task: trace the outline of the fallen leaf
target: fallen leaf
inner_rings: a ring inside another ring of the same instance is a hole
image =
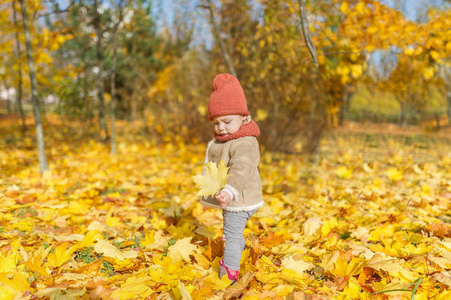
[[[304,235],[309,236],[311,236],[317,233],[317,232],[321,227],[324,223],[319,217],[316,216],[314,217],[309,218],[304,222],[303,227],[303,231]]]
[[[153,289],[151,287],[152,282],[153,282],[151,277],[147,276],[138,277],[132,276],[127,279],[126,282],[121,285],[119,289],[115,290],[111,295],[111,298],[116,299],[125,300],[132,299],[137,297],[141,298],[145,298],[149,296],[153,293]]]
[[[190,243],[192,237],[188,237],[177,241],[173,246],[169,247],[168,256],[172,258],[175,261],[179,261],[183,260],[189,264],[191,260],[189,256],[196,250],[197,246]]]
[[[199,196],[213,196],[221,189],[227,184],[227,180],[230,175],[227,174],[229,167],[227,167],[225,163],[222,159],[218,166],[213,162],[208,162],[205,171],[205,175],[200,175],[194,176],[194,180],[196,184],[200,190],[197,194]]]
[[[313,264],[311,263],[306,262],[302,260],[294,260],[292,256],[289,256],[282,261],[282,263],[284,267],[295,271],[299,274],[303,274],[303,272],[312,268],[313,268]]]
[[[447,286],[449,287],[447,288],[451,288],[451,272],[447,271],[443,271],[439,273],[437,273],[432,275],[433,278],[439,282]]]
[[[97,243],[94,246],[94,251],[107,257],[115,258],[122,261],[128,258],[133,258],[138,257],[139,253],[138,251],[130,250],[122,251],[117,248],[113,245],[106,241],[102,239],[97,239]]]

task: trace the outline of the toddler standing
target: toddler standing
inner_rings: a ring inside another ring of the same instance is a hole
[[[209,119],[214,126],[214,134],[215,138],[208,143],[206,154],[206,162],[215,162],[218,166],[222,159],[229,168],[228,174],[230,175],[224,188],[219,191],[215,197],[202,197],[202,204],[223,209],[223,235],[225,242],[224,257],[220,262],[219,279],[226,274],[233,284],[237,279],[240,269],[241,252],[245,249],[245,240],[243,234],[247,221],[263,203],[261,183],[258,167],[260,156],[258,142],[256,138],[260,133],[259,127],[250,117],[244,92],[237,78],[229,74],[219,74],[214,78],[210,97],[208,105]]]

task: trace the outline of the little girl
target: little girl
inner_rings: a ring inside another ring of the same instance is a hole
[[[209,119],[214,125],[215,138],[208,143],[206,154],[206,162],[214,162],[218,165],[222,159],[229,168],[228,174],[230,175],[224,188],[219,191],[215,197],[202,197],[202,204],[223,209],[223,219],[225,246],[223,259],[220,261],[219,278],[227,274],[233,285],[237,279],[240,269],[241,252],[245,249],[245,240],[243,234],[247,221],[263,203],[261,183],[258,167],[260,156],[258,143],[256,137],[261,133],[258,125],[251,119],[246,100],[243,90],[237,78],[229,74],[219,74],[213,79],[212,91],[208,105]]]

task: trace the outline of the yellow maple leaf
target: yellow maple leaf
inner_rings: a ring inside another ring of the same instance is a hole
[[[343,278],[348,278],[351,276],[359,274],[363,266],[363,263],[361,259],[357,258],[353,258],[350,262],[346,262],[346,260],[339,257],[335,264],[335,269],[331,271],[332,274]]]
[[[227,173],[229,168],[225,163],[222,159],[218,167],[214,162],[208,162],[205,171],[205,175],[197,175],[193,177],[197,187],[201,189],[197,194],[199,196],[211,196],[215,195],[218,191],[224,187],[226,183],[229,176]]]
[[[368,267],[374,269],[378,271],[382,270],[387,272],[393,275],[399,276],[400,275],[409,279],[414,279],[414,274],[410,271],[408,270],[399,263],[399,261],[392,259],[386,259],[380,254],[376,254],[373,258],[368,261],[365,267]]]
[[[12,252],[14,253],[9,253],[11,254],[4,256],[0,251],[0,272],[4,272],[7,273],[11,271],[13,271],[15,272],[17,267],[16,263],[17,259],[17,252],[15,251]]]
[[[106,241],[102,239],[97,239],[97,243],[94,246],[94,251],[98,253],[102,254],[107,257],[116,258],[122,261],[128,258],[134,258],[138,256],[140,254],[136,251],[131,250],[123,251],[122,251],[117,248],[113,245]]]
[[[321,232],[323,236],[327,236],[331,231],[338,227],[338,222],[336,218],[335,217],[331,217],[330,219],[325,221],[323,226],[321,228]]]
[[[4,273],[0,273],[0,299],[13,299],[18,295],[30,289],[30,285],[26,276],[23,272],[19,272],[21,273],[17,273],[10,277]]]
[[[39,298],[47,297],[49,299],[60,299],[75,300],[86,293],[86,288],[74,290],[68,290],[65,288],[51,287],[53,288],[48,288],[41,290],[36,293],[36,296]]]
[[[275,296],[278,297],[283,297],[287,296],[293,292],[294,288],[292,285],[288,285],[284,284],[282,285],[278,285],[272,290],[276,293]]]
[[[347,287],[343,290],[342,294],[347,296],[346,297],[345,299],[365,299],[363,298],[362,298],[362,294],[360,291],[361,286],[353,281],[349,281],[349,283]]]
[[[190,284],[189,283],[186,287],[182,282],[179,281],[179,285],[173,288],[172,290],[176,297],[176,299],[188,300],[192,300],[191,293],[194,291],[195,287]]]
[[[50,274],[49,273],[48,269],[43,267],[42,265],[44,260],[47,256],[49,253],[52,247],[48,247],[46,250],[45,247],[41,245],[41,246],[37,251],[33,252],[32,256],[31,257],[25,264],[28,268],[30,271],[35,272],[43,276],[47,276]]]
[[[439,273],[437,273],[432,275],[432,279],[433,278],[437,281],[451,288],[451,272],[443,271]]]
[[[141,245],[144,246],[148,246],[154,243],[155,241],[155,230],[151,230],[150,232],[148,231],[146,231],[144,237],[141,241]]]
[[[303,231],[304,235],[309,236],[314,235],[318,230],[324,223],[319,217],[315,216],[308,219],[306,221],[303,225]]]
[[[153,291],[150,285],[152,282],[152,278],[148,276],[138,277],[132,276],[127,279],[126,282],[122,284],[120,288],[112,293],[111,298],[116,299],[132,299],[138,297],[143,299],[151,295]]]
[[[168,256],[174,260],[175,261],[179,261],[183,260],[189,263],[191,261],[189,255],[190,255],[198,248],[194,245],[189,243],[191,242],[192,237],[188,237],[177,241],[174,245],[169,248]]]
[[[284,267],[295,271],[299,274],[303,274],[303,272],[309,269],[313,268],[313,264],[305,261],[301,259],[299,260],[294,260],[292,256],[289,256],[282,261]]]
[[[58,267],[62,265],[72,258],[72,254],[76,249],[76,247],[72,246],[72,247],[68,249],[67,247],[69,242],[65,242],[55,248],[54,252],[49,254],[48,256],[48,260],[45,266],[52,267]]]
[[[306,280],[306,276],[301,276],[300,274],[293,270],[284,268],[280,273],[272,273],[267,275],[271,275],[272,279],[271,283],[280,284],[282,283],[281,279],[282,279],[291,284],[301,284]],[[269,281],[268,281],[264,281],[262,282],[269,283]]]
[[[78,249],[80,249],[84,247],[88,247],[92,245],[95,241],[96,238],[99,233],[99,231],[95,230],[90,230],[83,239],[77,246]]]

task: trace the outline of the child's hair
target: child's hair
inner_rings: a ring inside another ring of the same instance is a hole
[[[246,98],[243,90],[237,78],[230,74],[224,73],[216,76],[213,81],[212,88],[212,93],[211,93],[208,105],[209,119],[210,121],[216,117],[226,115],[241,115],[246,116],[250,114],[247,108]]]

